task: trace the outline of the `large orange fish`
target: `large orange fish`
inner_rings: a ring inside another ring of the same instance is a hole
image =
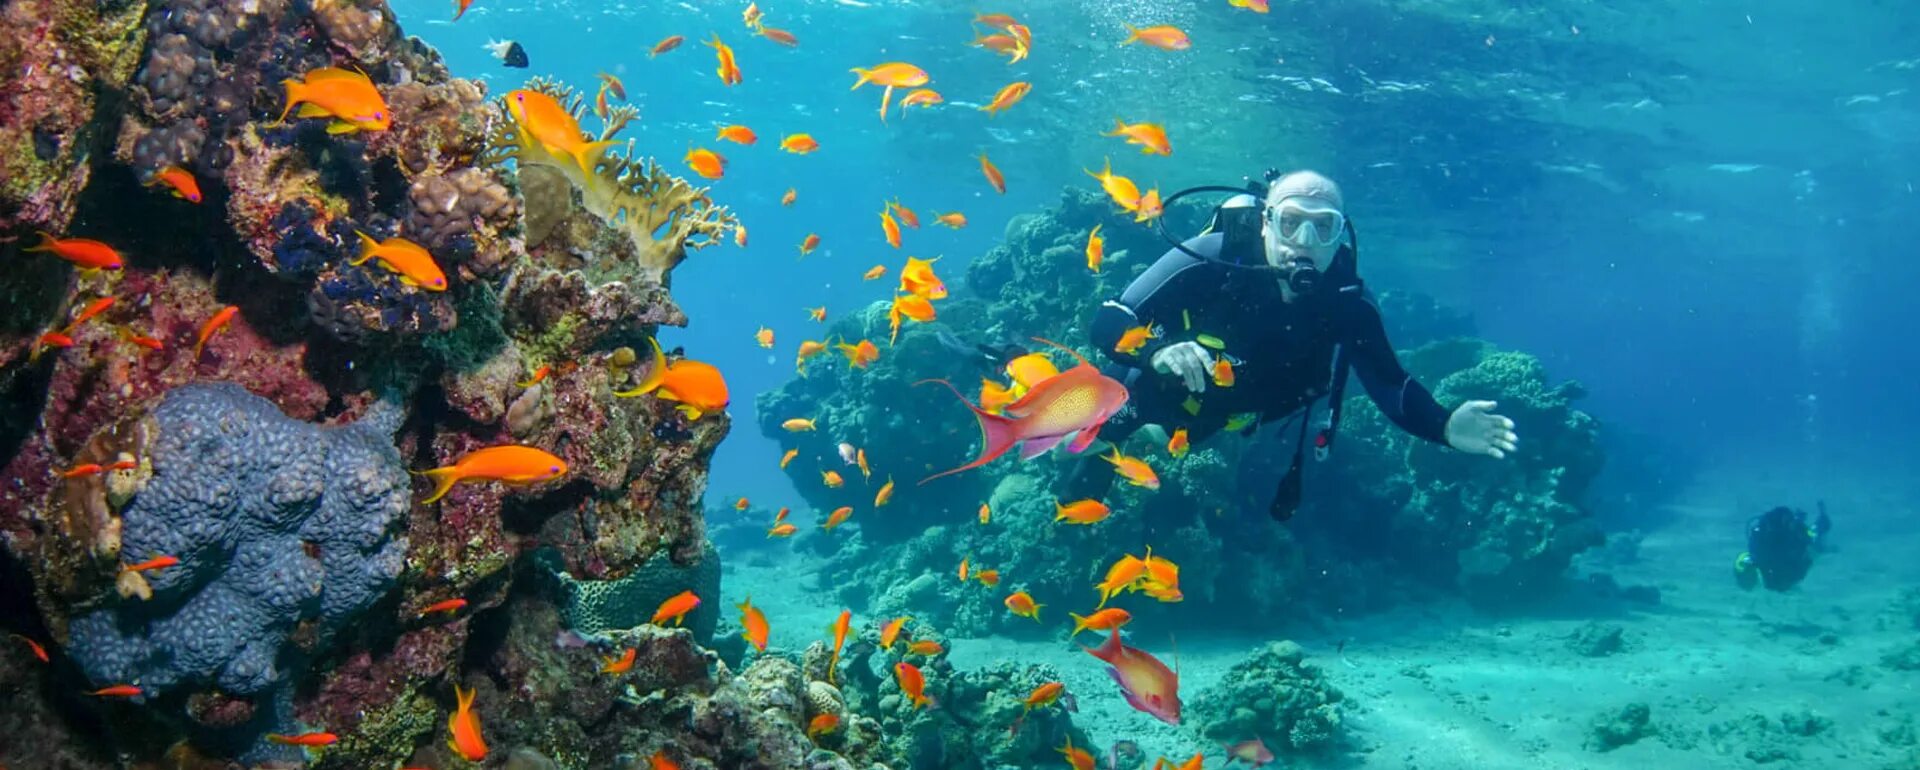
[[[834,641],[832,653],[830,659],[828,675],[830,685],[835,680],[838,662],[851,626],[851,610],[843,610],[831,627]]]
[[[540,449],[518,445],[502,445],[479,449],[464,455],[452,465],[440,467],[420,473],[435,481],[435,490],[423,503],[431,504],[442,498],[458,483],[473,480],[491,480],[513,485],[530,485],[550,480],[565,474],[568,468],[564,460]]]
[[[282,81],[286,103],[276,123],[283,122],[296,105],[301,105],[296,116],[301,118],[332,117],[326,131],[331,134],[343,134],[361,131],[385,131],[391,127],[392,116],[382,96],[367,76],[355,71],[329,67],[309,71],[303,79],[286,79]]]
[[[113,248],[97,240],[74,238],[58,239],[43,231],[39,233],[40,243],[22,251],[51,253],[73,264],[84,271],[107,270],[120,270],[123,266],[121,255]]]
[[[694,148],[689,150],[685,157],[685,161],[695,173],[705,179],[718,179],[723,177],[727,163],[726,159],[718,154],[704,148]]]
[[[1088,525],[1100,522],[1109,517],[1112,511],[1098,499],[1083,499],[1066,504],[1056,503],[1056,522],[1064,521],[1073,524]]]
[[[1102,172],[1098,173],[1087,171],[1086,173],[1100,181],[1103,189],[1115,203],[1130,212],[1137,211],[1142,196],[1136,184],[1129,178],[1113,174],[1110,159],[1107,159]]]
[[[770,626],[763,612],[759,608],[752,606],[750,595],[737,607],[742,611],[741,624],[744,630],[742,635],[756,651],[764,653],[767,648],[770,631]]]
[[[172,195],[196,204],[202,203],[202,195],[196,179],[190,172],[176,166],[169,166],[157,171],[148,185],[161,185],[167,187]]]
[[[637,657],[637,649],[629,647],[625,649],[620,657],[603,657],[603,665],[599,671],[603,674],[620,675],[631,671]]]
[[[662,602],[649,621],[655,625],[665,625],[665,621],[671,620],[676,627],[683,624],[685,616],[699,606],[701,602],[700,598],[691,590],[686,590]]]
[[[419,287],[428,291],[446,291],[448,284],[444,273],[427,250],[411,241],[397,237],[389,238],[384,241],[378,241],[365,233],[355,230],[362,246],[358,256],[348,261],[352,265],[359,265],[373,259],[384,268],[399,275],[403,284]]]
[[[734,52],[729,46],[722,42],[716,34],[712,40],[706,44],[715,49],[718,65],[716,72],[725,85],[730,86],[736,85],[742,82],[742,76],[735,59]]]
[[[1003,603],[1013,614],[1039,621],[1039,610],[1044,606],[1035,602],[1031,595],[1024,591],[1019,591],[1007,597]]]
[[[616,397],[635,397],[653,392],[660,399],[675,402],[677,410],[690,421],[697,420],[705,414],[725,409],[730,402],[730,395],[723,377],[717,368],[705,363],[683,358],[668,364],[657,339],[650,339],[653,352],[652,365],[644,379],[632,390],[613,392]]]
[[[1121,640],[1119,630],[1115,628],[1107,642],[1098,648],[1081,648],[1110,666],[1108,672],[1121,689],[1123,697],[1129,705],[1170,725],[1179,726],[1181,705],[1178,693],[1179,678],[1177,674],[1152,655],[1136,648],[1126,646]]]
[[[915,710],[932,704],[932,699],[925,694],[925,681],[923,673],[915,666],[904,661],[896,664],[895,671],[896,679],[903,693],[909,700]]]
[[[899,291],[918,296],[930,300],[939,300],[948,296],[948,291],[944,283],[934,271],[933,264],[940,259],[926,260],[909,256],[907,263],[900,271]]]
[[[1118,608],[1108,608],[1096,611],[1086,616],[1069,613],[1075,627],[1069,639],[1086,630],[1109,631],[1119,628],[1132,620],[1129,611]]]
[[[488,748],[483,738],[480,721],[473,707],[476,690],[462,688],[456,684],[457,710],[449,716],[448,725],[450,733],[447,746],[469,762],[477,762],[485,758]]]
[[[1105,134],[1105,136],[1125,136],[1129,144],[1141,145],[1143,154],[1171,155],[1170,143],[1162,126],[1149,123],[1126,124],[1123,120],[1116,118],[1114,131]]]
[[[1150,490],[1156,490],[1161,486],[1157,475],[1147,463],[1142,459],[1121,454],[1116,445],[1110,455],[1101,458],[1114,466],[1117,473],[1128,480],[1132,485],[1144,487]]]
[[[582,171],[590,174],[602,151],[619,143],[615,140],[589,141],[571,113],[550,95],[530,89],[518,89],[505,94],[505,103],[509,113],[524,131],[547,152],[557,157],[572,158]]]
[[[925,380],[945,385],[975,416],[982,434],[982,453],[973,462],[924,478],[920,483],[984,465],[1020,443],[1022,459],[1031,459],[1049,450],[1068,436],[1077,434],[1067,449],[1075,454],[1084,450],[1096,439],[1101,425],[1124,406],[1129,396],[1125,386],[1102,373],[1072,349],[1044,339],[1034,339],[1072,353],[1079,362],[1076,366],[1038,383],[1017,401],[1007,406],[1002,416],[990,413],[970,402],[946,380]]]
[[[901,240],[901,234],[899,226],[889,211],[884,210],[880,215],[884,238],[889,245],[894,248],[900,248]]]
[[[1038,708],[1045,708],[1056,703],[1064,691],[1064,684],[1060,682],[1047,682],[1036,687],[1023,702],[1023,712]]]
[[[1151,46],[1165,50],[1187,50],[1191,45],[1190,40],[1186,33],[1178,28],[1167,25],[1152,26],[1144,28],[1136,28],[1129,25],[1124,25],[1131,35],[1122,42],[1122,46],[1136,42],[1143,42]]]
[[[1005,86],[999,90],[989,104],[980,108],[992,117],[1018,103],[1030,93],[1032,86],[1027,82],[1015,82]]]

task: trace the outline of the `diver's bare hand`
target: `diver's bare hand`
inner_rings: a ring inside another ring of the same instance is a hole
[[[1198,393],[1204,391],[1213,362],[1207,350],[1196,342],[1189,341],[1170,345],[1156,352],[1150,361],[1155,371],[1181,378],[1189,392]]]
[[[1449,445],[1460,451],[1490,456],[1497,459],[1504,458],[1506,453],[1514,451],[1517,443],[1517,435],[1514,431],[1515,423],[1510,419],[1491,412],[1498,405],[1491,401],[1468,401],[1457,408],[1449,418],[1445,427],[1445,437]]]

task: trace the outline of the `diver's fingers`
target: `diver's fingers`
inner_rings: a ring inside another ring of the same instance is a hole
[[[1469,401],[1463,404],[1463,408],[1467,409],[1474,412],[1487,413],[1497,407],[1497,402],[1481,400]]]
[[[1181,352],[1181,359],[1182,363],[1181,372],[1188,390],[1192,392],[1200,392],[1203,387],[1203,380],[1202,375],[1204,367],[1200,362],[1200,357],[1190,348],[1184,346]]]

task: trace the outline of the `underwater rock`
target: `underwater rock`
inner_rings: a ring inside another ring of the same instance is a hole
[[[606,580],[577,580],[566,572],[555,551],[542,549],[533,556],[534,563],[549,578],[554,601],[567,628],[581,634],[595,635],[647,624],[662,602],[684,591],[692,590],[701,600],[701,604],[686,616],[684,624],[702,645],[711,643],[720,614],[721,565],[718,553],[710,545],[692,567],[678,566],[666,553],[660,553],[622,578]]]
[[[1605,657],[1621,651],[1625,648],[1624,629],[1617,625],[1590,622],[1577,629],[1567,640],[1568,647],[1576,653],[1585,657]]]
[[[1615,710],[1603,713],[1595,718],[1590,726],[1586,747],[1592,751],[1604,753],[1629,745],[1658,732],[1651,720],[1651,713],[1647,704],[1636,702]]]
[[[1222,743],[1233,743],[1261,736],[1270,747],[1283,754],[1313,754],[1333,751],[1345,741],[1344,714],[1351,706],[1341,691],[1331,685],[1317,666],[1303,662],[1307,653],[1296,643],[1284,641],[1267,644],[1233,666],[1216,685],[1194,696],[1186,711],[1204,736]]]
[[[1920,640],[1916,640],[1905,645],[1891,649],[1881,657],[1881,663],[1885,666],[1900,671],[1920,671]]]
[[[185,385],[169,393],[140,426],[142,463],[149,475],[118,514],[120,541],[117,551],[99,555],[108,564],[129,564],[160,556],[176,557],[178,565],[121,576],[122,594],[76,605],[99,605],[64,624],[67,651],[97,687],[134,682],[142,689],[132,702],[177,702],[192,693],[212,692],[253,701],[231,716],[208,717],[234,709],[197,709],[205,727],[227,730],[276,710],[263,708],[328,642],[396,584],[408,543],[396,529],[410,505],[410,483],[390,437],[400,424],[398,408],[379,408],[347,427],[319,428],[285,417],[271,403],[232,384]],[[252,736],[293,726],[269,719],[249,726]],[[68,605],[42,607],[58,628]],[[130,579],[139,586],[137,597],[124,589]]]

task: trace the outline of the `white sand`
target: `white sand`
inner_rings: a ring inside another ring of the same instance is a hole
[[[1419,606],[1341,623],[1319,634],[1295,636],[1354,705],[1348,723],[1358,751],[1344,757],[1289,766],[1408,768],[1414,770],[1521,768],[1882,768],[1912,750],[1884,747],[1876,732],[1893,726],[1902,714],[1920,714],[1920,677],[1879,665],[1881,654],[1916,638],[1908,620],[1885,614],[1897,591],[1920,583],[1920,528],[1913,519],[1916,480],[1857,470],[1843,486],[1828,468],[1815,479],[1784,462],[1765,474],[1748,467],[1706,473],[1667,511],[1673,518],[1643,539],[1638,558],[1617,564],[1598,552],[1583,560],[1580,571],[1604,570],[1626,585],[1658,585],[1664,602],[1656,608],[1590,598],[1577,586],[1567,600],[1528,616],[1499,619],[1457,606]],[[1063,643],[954,638],[953,663],[965,671],[1004,658],[1048,662],[1062,672],[1080,707],[1075,719],[1104,747],[1119,739],[1136,739],[1149,754],[1183,757],[1203,748],[1217,759],[1217,749],[1188,730],[1166,726],[1127,707],[1097,660]],[[1809,508],[1823,496],[1835,518],[1834,550],[1820,558],[1802,588],[1790,594],[1739,591],[1729,573],[1746,518],[1778,503]],[[803,570],[805,558],[775,561],[728,565],[728,603],[750,585],[772,621],[774,646],[798,649],[821,637],[839,610]],[[1198,629],[1180,637],[1182,693],[1189,702],[1264,640],[1211,638]],[[1592,719],[1634,701],[1647,703],[1660,734],[1605,754],[1585,747]],[[1761,765],[1742,755],[1750,745],[1743,736],[1716,741],[1709,730],[1755,713],[1773,723],[1766,744],[1796,751],[1800,760]],[[1590,659],[1571,652],[1565,638],[1592,620],[1625,628],[1628,648],[1610,656]],[[1778,728],[1780,714],[1809,710],[1832,720],[1832,728],[1811,737],[1789,735]],[[1851,684],[1832,677],[1853,665],[1865,675]],[[1134,642],[1171,661],[1166,642]],[[1351,667],[1333,655],[1342,638]],[[855,607],[856,623],[870,619]]]

